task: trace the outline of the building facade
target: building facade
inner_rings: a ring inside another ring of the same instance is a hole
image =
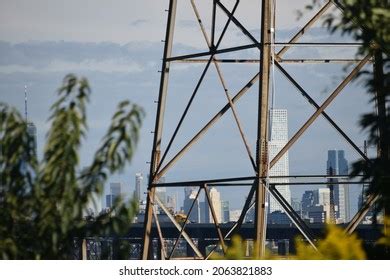
[[[118,182],[113,182],[115,183],[110,183],[110,190],[109,194],[106,195],[105,208],[111,208],[113,205],[116,199],[120,197],[122,192],[122,184]]]
[[[230,212],[229,201],[221,201],[222,222],[225,223],[229,222],[230,220]]]
[[[135,176],[135,186],[134,197],[138,203],[141,199],[141,188],[143,180],[143,176],[142,173],[136,173]]]
[[[212,205],[215,212],[216,218],[219,224],[220,223],[222,222],[222,214],[221,199],[220,192],[218,192],[216,188],[213,187],[209,189],[209,194],[211,201],[211,205]],[[205,199],[205,222],[208,223],[213,223],[214,221],[213,216],[212,218],[212,213],[209,206],[206,197]]]
[[[349,191],[349,187],[346,179],[334,178],[328,178],[328,187],[330,191],[330,202],[331,212],[334,211],[337,223],[347,223],[350,219],[350,214]],[[345,157],[345,152],[342,150],[328,150],[327,169],[327,175],[343,175],[348,176],[348,162]]]
[[[286,109],[274,109],[270,111],[270,121],[271,125],[270,129],[269,154],[269,159],[272,160],[277,154],[286,144],[288,141],[288,117]],[[269,175],[272,176],[289,176],[289,156],[287,151],[271,169],[270,168]],[[289,204],[291,204],[291,196],[290,187],[287,185],[283,185],[283,183],[287,183],[289,182],[288,178],[280,178],[276,179],[271,179],[269,183],[274,183],[278,184],[277,189]],[[283,208],[279,204],[278,202],[269,195],[268,199],[269,205],[268,209],[268,213],[271,213],[275,211],[279,211],[284,212]]]
[[[199,198],[195,200],[198,190],[197,188],[193,187],[186,187],[184,190],[184,196],[183,209],[184,213],[188,216],[189,221],[193,222],[194,223],[200,223],[201,221],[201,214],[200,207]],[[193,204],[195,205],[192,208],[191,213],[188,215],[190,209]]]

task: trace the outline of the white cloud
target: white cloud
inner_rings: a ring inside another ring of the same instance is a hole
[[[164,38],[167,14],[164,10],[168,9],[168,0],[163,1],[147,0],[117,0],[113,1],[95,0],[69,0],[65,1],[53,0],[2,0],[0,4],[0,39],[13,42],[58,40],[86,42],[98,42],[107,41],[119,43],[125,43],[129,41],[150,41],[157,42]],[[197,43],[194,28],[198,26],[189,1],[178,1],[175,36],[176,43]],[[311,0],[277,0],[277,20],[278,28],[291,28],[295,26],[301,26],[313,13],[308,12],[301,20],[297,21],[295,9],[302,9]],[[244,0],[239,3],[236,16],[248,29],[260,28],[260,1]],[[205,25],[209,29],[211,16],[210,1],[200,1],[196,2]],[[223,26],[227,19],[226,15],[218,8],[219,29]],[[235,1],[229,0],[224,0],[223,3],[231,10]]]
[[[18,72],[31,73],[54,72],[66,72],[89,71],[93,71],[105,73],[113,73],[117,72],[128,73],[134,73],[141,72],[145,69],[143,66],[137,63],[129,61],[121,61],[111,59],[99,61],[95,60],[85,60],[78,62],[73,62],[61,60],[53,60],[47,65],[41,68],[24,65],[10,64],[12,65],[0,65],[0,73],[5,74],[9,74]]]

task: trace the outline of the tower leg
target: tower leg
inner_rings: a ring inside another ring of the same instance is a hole
[[[156,177],[156,173],[160,162],[161,144],[165,106],[167,93],[170,63],[167,59],[171,56],[172,50],[173,35],[174,31],[177,0],[170,0],[168,14],[164,51],[161,74],[158,104],[155,126],[153,146],[151,160],[150,172],[148,190],[144,227],[144,241],[142,251],[142,259],[146,260],[149,256],[150,246],[151,241],[150,236],[152,224],[152,208],[153,206],[151,202],[155,194],[155,188],[152,186],[159,180]]]

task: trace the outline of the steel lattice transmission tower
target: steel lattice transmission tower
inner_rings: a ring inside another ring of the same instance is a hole
[[[223,0],[208,0],[212,12],[210,33],[206,29],[199,12],[195,0],[169,0],[169,6],[159,92],[147,196],[142,255],[143,260],[151,257],[151,233],[153,220],[157,228],[163,259],[171,259],[181,237],[186,240],[198,259],[206,259],[211,255],[202,253],[185,230],[187,220],[180,224],[154,192],[157,187],[197,187],[198,189],[194,202],[189,211],[191,212],[199,195],[203,191],[212,215],[219,240],[214,249],[220,248],[223,252],[226,248],[225,241],[240,229],[249,208],[255,206],[254,236],[258,257],[264,255],[266,232],[266,195],[269,191],[273,198],[278,201],[296,227],[313,247],[315,238],[308,227],[274,186],[277,184],[268,184],[269,169],[273,167],[320,115],[329,123],[364,160],[370,160],[351,139],[325,111],[325,110],[367,63],[373,58],[369,55],[360,60],[356,59],[285,59],[284,55],[290,47],[302,46],[323,47],[358,45],[350,43],[298,43],[299,39],[332,7],[343,8],[335,1],[329,1],[287,42],[274,42],[275,26],[275,0],[260,0],[261,8],[258,12],[261,16],[260,34],[253,34],[234,16],[240,1],[234,1],[233,9],[228,9]],[[230,110],[252,168],[245,177],[190,181],[160,183],[160,178],[165,175],[174,164],[212,127],[224,116]],[[314,107],[315,111],[272,160],[268,158],[268,144],[270,97],[270,74],[271,66],[276,68],[308,102],[308,104]],[[227,105],[223,106],[168,162],[166,156],[168,151],[172,146],[175,138],[180,132],[180,128],[195,97],[211,65],[215,67],[218,79],[223,87]],[[337,87],[333,90],[322,104],[318,104],[288,72],[282,65],[285,63],[356,63],[355,67]],[[171,64],[176,62],[187,63],[203,63],[205,67],[170,139],[163,136],[164,115],[168,93],[168,86]],[[189,1],[209,51],[176,56],[171,56],[174,39],[175,20],[178,1]],[[227,186],[249,185],[250,189],[239,219],[228,232],[222,232],[210,199],[209,188],[213,186]],[[235,105],[238,100],[244,96],[249,89],[257,84],[258,87],[256,151],[252,151],[248,142]],[[223,63],[256,63],[260,70],[234,95],[230,93],[220,66]],[[171,251],[166,251],[165,240],[156,213],[157,206],[166,213],[179,232]],[[221,48],[225,33],[230,25],[237,27],[252,43],[228,48]],[[363,207],[353,218],[345,231],[352,233],[370,207],[376,201],[377,196],[370,196]],[[254,49],[259,51],[259,59],[219,59],[217,55],[229,53],[233,55],[236,51]],[[222,31],[218,38],[216,32],[216,16],[217,10],[226,15]],[[324,175],[308,176],[301,174],[293,178],[323,178],[338,177]],[[161,142],[168,140],[165,151],[161,149]],[[275,53],[275,47],[280,48]]]

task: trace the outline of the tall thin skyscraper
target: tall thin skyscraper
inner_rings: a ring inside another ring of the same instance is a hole
[[[155,194],[164,205],[166,204],[167,200],[167,191],[166,187],[156,187],[155,190]],[[165,183],[165,177],[161,177],[157,182],[158,183]]]
[[[106,195],[106,208],[110,208],[112,207],[114,202],[122,193],[122,184],[118,182],[113,182],[115,183],[110,183],[110,193]]]
[[[29,122],[28,117],[28,105],[27,86],[25,86],[25,92],[24,90],[25,98],[25,121],[27,125],[27,133],[31,139],[29,148],[33,151],[33,154],[36,158],[37,156],[37,130],[35,125],[33,122]]]
[[[211,203],[215,212],[216,218],[219,224],[220,223],[222,222],[222,214],[221,199],[220,194],[217,190],[217,189],[213,187],[209,189],[209,194],[211,201]],[[214,221],[213,216],[212,218],[212,213],[208,204],[207,199],[206,197],[205,199],[205,213],[206,211],[205,218],[205,222],[208,223],[213,223]]]
[[[143,177],[142,173],[136,173],[135,176],[135,186],[134,197],[138,203],[141,199],[141,187],[143,179]]]
[[[270,119],[271,127],[270,132],[269,151],[269,155],[271,161],[277,154],[285,145],[288,141],[288,117],[286,109],[272,109],[270,112]],[[289,157],[287,151],[279,160],[270,170],[269,175],[272,176],[289,176]],[[282,195],[288,203],[291,203],[291,194],[290,189],[288,185],[277,185],[277,189]],[[269,196],[269,208],[268,212],[271,213],[275,211],[279,211],[284,212],[283,208],[279,204],[276,200]],[[281,178],[279,179],[271,179],[270,182],[273,183],[287,183],[289,182],[288,178]]]
[[[37,154],[37,130],[35,124],[31,122],[30,121],[27,125],[27,133],[31,138],[30,148],[31,148],[36,158]]]
[[[226,223],[230,221],[230,212],[229,201],[221,201],[221,210],[222,222]]]
[[[328,187],[330,190],[330,211],[334,213],[335,218],[344,223],[349,221],[350,217],[349,204],[349,189],[348,184],[340,184],[343,180],[341,179],[332,178],[328,179]],[[345,158],[345,152],[342,150],[328,150],[327,169],[327,175],[343,175],[348,176],[348,162]]]
[[[188,218],[192,222],[198,223],[201,222],[200,209],[199,199],[196,200],[198,201],[194,201],[196,197],[197,192],[197,188],[191,187],[186,187],[184,190],[184,196],[183,209],[186,215],[188,215],[188,213],[193,203],[194,203],[194,205]]]

